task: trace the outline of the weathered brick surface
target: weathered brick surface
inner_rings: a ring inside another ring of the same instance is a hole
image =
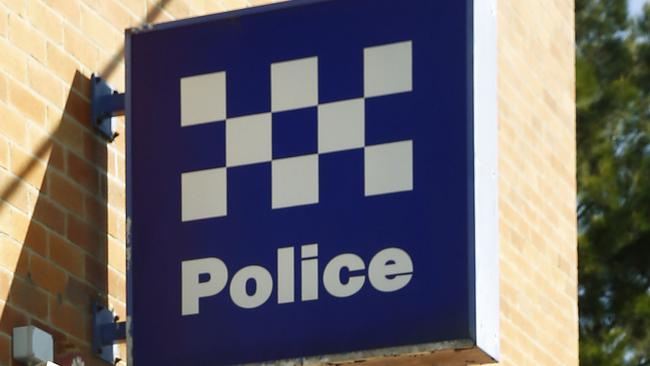
[[[108,145],[89,126],[90,73],[97,72],[119,89],[124,89],[123,28],[273,2],[261,0],[0,0],[0,366],[11,366],[10,337],[12,327],[32,323],[54,334],[57,357],[73,352],[85,355],[87,365],[101,364],[91,358],[88,311],[91,300],[108,303],[123,319],[126,315],[125,292],[125,158],[124,119],[119,119],[120,138]],[[501,287],[502,365],[576,365],[577,359],[575,188],[575,138],[573,56],[573,0],[499,0],[499,79]]]

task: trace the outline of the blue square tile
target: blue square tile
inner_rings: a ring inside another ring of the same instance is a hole
[[[271,92],[270,67],[268,64],[260,63],[260,67],[233,67],[228,69],[226,78],[227,92],[227,114],[228,118],[270,112],[271,104]]]
[[[418,106],[413,97],[407,93],[403,94],[397,94],[366,99],[365,104],[365,137],[366,145],[372,145],[412,139],[414,135],[417,136],[417,128],[421,125],[435,125],[441,123],[441,121],[435,120],[424,120],[414,112]]]
[[[227,195],[228,209],[228,217],[231,219],[247,219],[253,213],[266,212],[271,205],[271,163],[264,163],[238,167],[228,168],[228,191]],[[251,189],[250,182],[256,182],[254,189]]]
[[[296,110],[276,113],[273,114],[272,138],[273,144],[273,158],[275,159],[316,153],[318,141],[317,130],[317,107]]]
[[[226,161],[225,136],[225,122],[211,123],[191,126],[180,129],[179,140],[179,149],[172,159],[177,159],[182,172],[207,169],[221,167],[225,166]],[[157,158],[152,154],[152,159]],[[176,163],[172,161],[170,164]]]
[[[325,50],[319,56],[319,100],[320,104],[363,97],[364,87],[363,53],[358,46],[350,46],[344,47],[339,43],[334,44],[328,44],[323,46]]]

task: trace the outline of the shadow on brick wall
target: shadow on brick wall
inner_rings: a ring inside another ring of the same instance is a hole
[[[8,230],[15,230],[14,239],[20,241],[20,234],[24,235],[23,245],[9,289],[6,304],[0,318],[0,331],[11,336],[14,327],[32,324],[52,334],[55,342],[55,355],[59,357],[71,353],[83,354],[87,365],[100,364],[90,357],[91,327],[90,301],[107,304],[108,221],[107,216],[108,186],[106,169],[107,165],[107,145],[93,131],[90,124],[89,79],[77,71],[60,121],[54,132],[31,153],[40,159],[49,158],[44,168],[41,161],[30,158],[16,175],[20,178],[11,183],[1,194],[2,201],[10,201],[23,184],[36,184],[42,173],[42,180],[31,218],[25,230],[16,221],[11,220],[13,227]],[[0,365],[20,365],[11,360],[11,344],[7,341],[0,349]],[[8,215],[23,215],[15,210]]]
[[[90,79],[76,71],[59,123],[51,135],[46,137],[25,156],[27,161],[15,174],[17,178],[0,191],[0,200],[10,202],[21,192],[23,184],[31,184],[39,190],[31,216],[24,225],[19,221],[10,220],[12,227],[1,229],[23,244],[17,259],[14,275],[6,284],[0,275],[0,292],[9,291],[4,309],[0,308],[0,366],[20,366],[12,358],[10,336],[14,327],[32,324],[53,334],[55,345],[55,360],[67,359],[65,366],[69,364],[68,355],[82,355],[86,366],[107,365],[91,353],[91,302],[108,305],[109,282],[116,287],[110,289],[113,296],[125,297],[124,281],[108,269],[109,237],[114,235],[117,243],[123,242],[123,223],[114,223],[125,219],[116,211],[119,220],[108,221],[109,186],[107,175],[108,151],[106,142],[93,130],[90,120]],[[98,74],[106,79],[119,67],[124,56],[124,49],[120,49]],[[159,0],[147,13],[141,25],[155,22],[171,0]],[[0,209],[19,216],[26,216],[4,204]],[[123,198],[124,191],[118,187],[117,201]],[[118,313],[124,313],[126,309],[119,309]]]

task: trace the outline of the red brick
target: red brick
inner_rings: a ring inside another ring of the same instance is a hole
[[[87,255],[85,260],[86,276],[86,280],[96,288],[102,291],[106,291],[108,288],[108,277],[107,272],[108,270],[106,262],[101,262],[97,260],[92,257]]]
[[[41,195],[36,204],[34,209],[33,218],[44,224],[48,228],[60,234],[65,235],[65,228],[66,214],[46,197]]]
[[[91,85],[92,87],[91,75],[87,75],[80,73],[82,72],[77,71],[71,85],[73,90],[85,100],[90,101],[91,97]]]
[[[81,189],[71,182],[55,172],[54,174],[48,174],[49,187],[48,188],[51,199],[74,212],[83,212],[83,193]]]
[[[0,365],[3,366],[8,366],[10,365],[12,356],[11,355],[12,353],[11,349],[12,345],[11,340],[8,336],[4,336],[0,335]]]
[[[57,341],[55,338],[54,362],[59,365],[72,365],[72,360],[67,356],[73,355],[77,356],[79,354],[80,350],[72,338],[68,338],[63,341]]]
[[[86,160],[105,171],[108,169],[106,167],[107,163],[107,145],[106,141],[101,138],[95,133],[90,133],[86,132],[84,135],[84,156]]]
[[[49,157],[48,166],[54,167],[61,171],[65,171],[65,153],[63,148],[59,143],[51,142],[50,156]]]
[[[68,151],[67,158],[67,168],[68,177],[76,182],[89,192],[93,194],[97,194],[99,190],[99,174],[96,168],[92,165],[75,154]]]
[[[97,300],[101,298],[101,291],[93,287],[89,284],[74,277],[70,277],[65,291],[64,298],[69,302],[80,309],[81,311],[88,308],[93,300]]]
[[[85,216],[86,220],[97,228],[101,232],[107,232],[107,202],[100,200],[93,196],[87,195],[85,199]]]
[[[38,286],[55,296],[63,293],[66,287],[67,277],[63,271],[47,260],[37,255],[31,256],[30,267],[31,280]]]
[[[38,287],[20,279],[15,278],[13,282],[9,299],[9,303],[14,305],[19,308],[34,316],[42,319],[46,319],[48,315],[48,296]]]
[[[28,248],[42,256],[47,256],[48,250],[48,239],[46,229],[41,225],[35,222],[32,222],[29,227],[27,234],[25,238],[24,243]]]
[[[90,224],[72,215],[68,215],[68,226],[67,235],[68,239],[79,246],[94,257],[101,260],[106,259],[106,237]],[[87,267],[85,271],[89,271]]]
[[[87,128],[92,128],[90,123],[91,113],[91,106],[89,101],[85,99],[76,92],[72,91],[68,95],[64,111],[67,115],[73,118]]]
[[[50,319],[53,325],[70,334],[77,338],[84,339],[86,334],[84,330],[88,321],[88,315],[81,313],[73,307],[65,302],[60,302],[53,298],[50,298]]]
[[[63,117],[60,122],[53,136],[62,143],[65,147],[74,151],[78,153],[83,153],[84,147],[84,142],[83,137],[84,131],[80,124],[67,117]]]
[[[62,238],[56,235],[51,235],[49,239],[50,254],[49,257],[53,262],[62,267],[75,276],[83,277],[84,269],[84,256],[81,250],[66,241]]]
[[[13,331],[13,328],[28,325],[28,316],[23,312],[18,310],[10,305],[5,304],[3,309],[1,304],[0,307],[1,313],[0,320],[0,332],[11,335]]]

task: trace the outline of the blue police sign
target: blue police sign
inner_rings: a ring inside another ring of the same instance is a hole
[[[477,166],[475,132],[476,95],[473,5],[470,1],[388,0],[333,0],[325,1],[298,1],[131,30],[127,35],[128,201],[130,356],[135,365],[230,365],[387,349],[460,340],[494,355],[494,351],[480,344],[481,300],[476,294],[489,288],[479,284],[477,239]],[[499,298],[493,290],[487,297]]]

